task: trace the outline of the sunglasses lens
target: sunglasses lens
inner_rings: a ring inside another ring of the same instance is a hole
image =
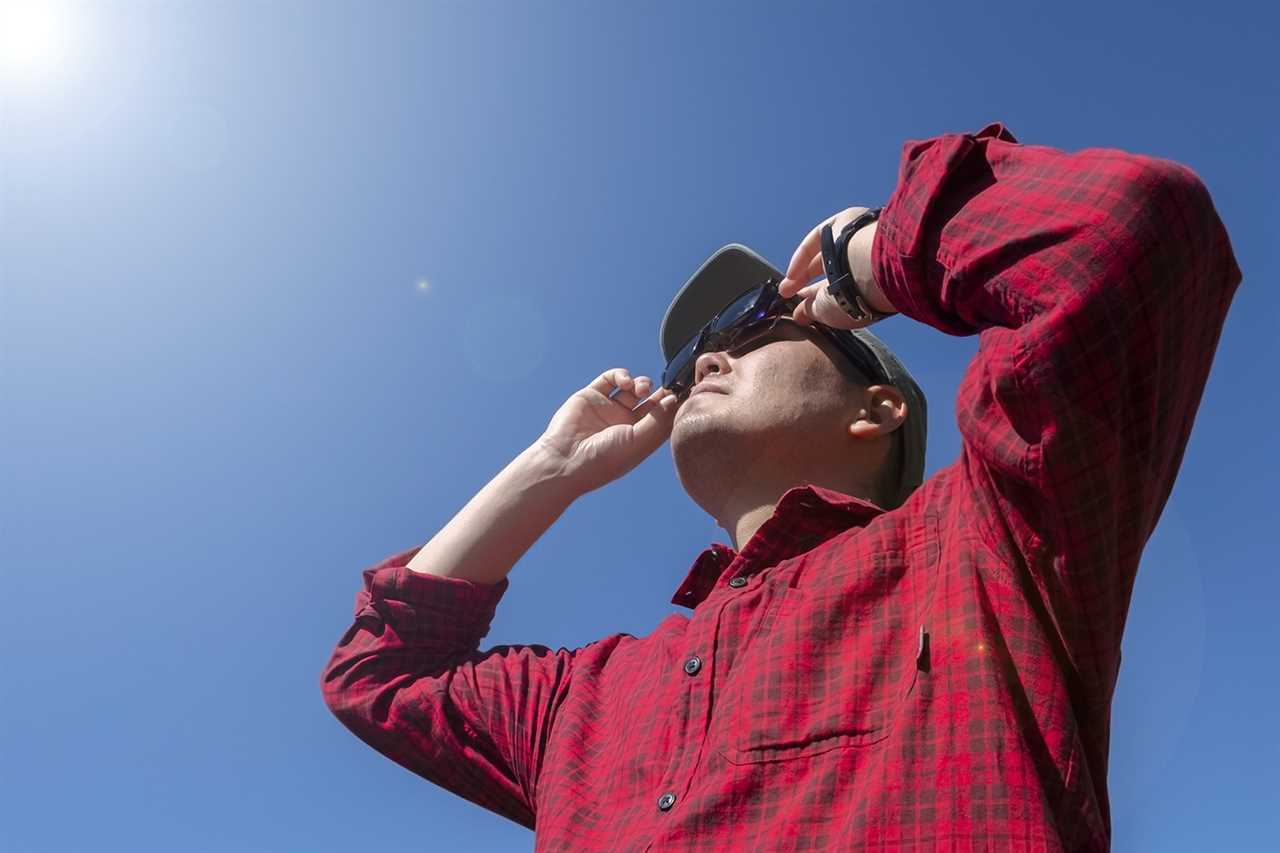
[[[767,333],[777,320],[777,299],[769,300],[757,308],[758,303],[769,284],[749,289],[739,296],[714,318],[708,329],[706,349],[726,349],[736,347]],[[691,388],[696,358],[702,350],[697,349],[702,337],[701,332],[691,338],[670,361],[663,373],[662,385],[679,395],[687,393]]]
[[[744,322],[749,325],[758,321],[761,317],[746,317],[758,301],[763,289],[762,287],[755,287],[742,294],[727,307],[715,318],[711,330],[712,334],[717,334],[736,325],[740,322]]]
[[[678,394],[688,391],[693,372],[694,360],[694,352],[700,336],[695,334],[669,362],[663,373],[662,386]]]
[[[741,349],[764,337],[769,336],[776,324],[776,316],[765,320],[731,329],[719,339],[714,349],[729,352]]]

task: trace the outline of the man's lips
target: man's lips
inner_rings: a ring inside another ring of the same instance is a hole
[[[688,396],[683,403],[687,404],[691,401],[693,397],[705,392],[709,394],[727,394],[728,392],[716,386],[704,383],[704,384],[695,385]],[[681,405],[677,412],[685,411],[685,406]]]

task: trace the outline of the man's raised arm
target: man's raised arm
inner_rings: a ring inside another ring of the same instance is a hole
[[[1065,645],[1067,655],[1095,697],[1110,696],[1119,662],[1119,645],[1139,557],[1173,486],[1231,298],[1241,278],[1224,228],[1202,183],[1191,170],[1174,162],[1100,147],[1069,154],[1049,147],[1018,144],[1002,125],[994,123],[976,134],[949,134],[904,146],[898,185],[884,209],[871,249],[874,275],[886,298],[902,313],[952,335],[980,334],[979,352],[967,370],[957,396],[957,420],[963,441],[958,468],[971,499],[961,510],[1014,578],[1029,574]]]
[[[538,771],[581,649],[553,651],[542,645],[505,645],[479,651],[514,564],[577,497],[625,474],[660,445],[670,433],[676,399],[660,391],[638,413],[630,410],[649,389],[646,376],[632,380],[623,369],[612,369],[572,395],[557,412],[543,435],[493,479],[427,545],[395,554],[363,573],[363,588],[356,594],[353,624],[345,631],[321,674],[321,690],[328,709],[356,736],[396,763],[454,793],[532,829],[534,823]],[[616,635],[596,644],[582,679],[590,679],[624,636]]]

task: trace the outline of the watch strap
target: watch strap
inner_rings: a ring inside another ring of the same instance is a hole
[[[867,305],[857,288],[848,264],[847,245],[852,236],[861,228],[878,219],[882,208],[874,208],[865,211],[843,227],[838,238],[833,237],[830,223],[824,226],[821,233],[823,261],[828,280],[827,291],[843,309],[855,320],[873,322],[886,318],[897,312],[879,312]]]

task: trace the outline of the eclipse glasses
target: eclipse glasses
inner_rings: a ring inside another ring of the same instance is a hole
[[[775,279],[769,278],[763,284],[744,291],[700,329],[669,361],[663,371],[661,385],[630,411],[637,411],[662,387],[670,389],[680,401],[687,398],[695,381],[696,359],[704,352],[740,349],[770,334],[780,318],[798,306],[802,301],[797,295],[785,299],[780,296]],[[888,384],[889,380],[872,353],[850,331],[834,329],[816,322],[811,327],[825,335],[853,364],[865,378]],[[609,394],[610,399],[622,389],[615,389]]]

